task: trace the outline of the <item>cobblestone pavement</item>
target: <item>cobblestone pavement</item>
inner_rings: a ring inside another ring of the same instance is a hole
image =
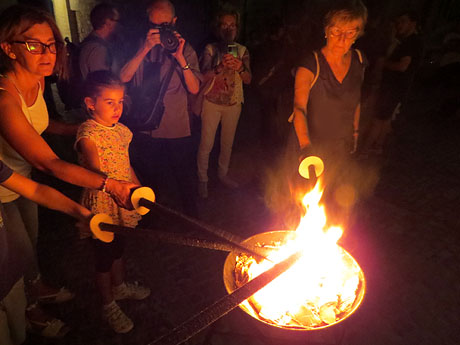
[[[322,331],[304,332],[283,332],[255,321],[238,309],[231,312],[190,340],[188,344],[224,345],[294,344],[407,345],[460,344],[460,243],[459,239],[460,165],[458,150],[460,146],[460,118],[453,116],[441,119],[426,116],[427,111],[422,104],[416,104],[398,121],[385,158],[361,162],[366,170],[378,178],[374,192],[361,199],[355,208],[354,221],[341,243],[359,262],[366,275],[367,291],[363,304],[354,315],[340,324]],[[94,345],[105,344],[142,345],[147,344],[226,294],[222,278],[222,269],[226,253],[209,250],[168,245],[133,239],[129,241],[126,256],[127,280],[138,280],[151,287],[152,295],[144,301],[129,301],[121,303],[123,309],[134,320],[135,328],[126,335],[115,335],[101,320],[99,299],[94,285],[91,248],[86,241],[78,240],[68,217],[42,212],[48,226],[41,231],[39,247],[42,265],[52,278],[67,285],[78,294],[74,301],[49,308],[73,328],[63,340],[49,342],[31,334],[28,344],[77,344]],[[211,185],[210,198],[199,204],[202,220],[245,237],[274,228],[274,218],[265,205],[254,176],[258,160],[257,150],[249,153],[250,141],[239,137],[233,163],[233,173],[246,183],[237,191],[228,191],[217,185]],[[169,231],[182,231],[185,227],[151,219],[147,215],[146,224],[155,224]],[[241,133],[247,133],[251,119],[249,115],[241,124]],[[73,191],[62,185],[63,190]]]

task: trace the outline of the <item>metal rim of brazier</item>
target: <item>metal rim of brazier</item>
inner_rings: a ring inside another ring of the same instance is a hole
[[[364,298],[366,287],[366,283],[363,271],[356,261],[346,250],[339,246],[343,250],[344,254],[350,258],[360,269],[358,291],[352,306],[340,319],[333,323],[321,326],[314,327],[282,325],[266,321],[258,316],[253,309],[248,307],[242,303],[239,306],[243,311],[257,320],[265,324],[286,330],[301,331],[308,331],[325,329],[338,324],[346,319],[354,313],[361,304]],[[295,231],[271,231],[257,234],[244,240],[243,243],[247,245],[255,245],[259,243],[263,244],[267,244],[271,242],[286,242],[291,236],[295,235]],[[238,288],[235,282],[235,268],[237,252],[230,252],[226,259],[224,264],[223,275],[224,284],[226,289],[229,294]]]

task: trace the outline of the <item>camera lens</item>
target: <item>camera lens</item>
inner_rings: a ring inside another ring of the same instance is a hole
[[[162,46],[163,44],[164,49],[171,53],[174,53],[177,49],[179,45],[179,41],[177,37],[175,35],[173,31],[169,30],[161,30],[160,33],[160,39]]]

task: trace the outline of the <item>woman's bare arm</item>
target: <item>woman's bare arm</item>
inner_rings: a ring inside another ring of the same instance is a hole
[[[310,146],[310,141],[308,133],[307,120],[306,118],[307,114],[307,107],[309,96],[311,84],[314,78],[313,73],[309,70],[300,66],[296,71],[295,80],[294,105],[293,113],[294,117],[294,126],[299,143],[300,148],[304,148]]]
[[[91,212],[87,209],[67,197],[58,191],[52,188],[29,179],[17,173],[13,173],[13,175],[1,184],[3,186],[45,207],[65,213],[78,219],[84,221],[88,221],[91,216]]]
[[[354,114],[353,127],[353,148],[351,152],[351,153],[355,153],[356,152],[358,147],[359,133],[360,113],[361,106],[359,102]]]

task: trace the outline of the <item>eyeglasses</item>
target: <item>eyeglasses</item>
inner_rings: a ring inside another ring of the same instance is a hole
[[[220,28],[225,29],[230,29],[232,30],[237,28],[237,25],[232,23],[232,24],[229,25],[225,24],[221,23],[223,24],[220,24]]]
[[[336,27],[331,27],[333,28],[330,28],[329,32],[331,36],[338,37],[344,35],[346,39],[354,39],[358,35],[359,31],[358,29],[349,30],[347,31],[343,31]]]
[[[41,55],[39,54],[44,54],[46,50],[46,48],[48,48],[50,53],[55,54],[57,53],[57,45],[61,43],[57,42],[54,42],[49,44],[45,44],[41,42],[33,41],[14,41],[11,43],[23,44],[25,45],[27,50],[32,54]]]

